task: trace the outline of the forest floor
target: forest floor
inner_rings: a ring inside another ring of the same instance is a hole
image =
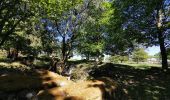
[[[159,66],[154,67],[154,66],[150,67],[142,66],[135,67],[130,65],[121,64],[103,63],[99,65],[94,65],[94,62],[76,61],[70,62],[75,65],[77,65],[76,66],[72,74],[72,81],[67,81],[65,77],[61,77],[57,75],[55,75],[55,80],[58,79],[64,80],[67,83],[71,83],[71,85],[67,85],[66,87],[62,88],[57,88],[57,90],[52,82],[48,83],[47,81],[49,81],[53,76],[48,77],[44,78],[45,77],[39,74],[43,73],[39,71],[39,70],[46,69],[47,65],[43,66],[43,64],[39,62],[36,69],[36,65],[33,72],[31,67],[25,65],[20,63],[21,62],[9,62],[1,61],[0,64],[0,98],[5,90],[8,94],[9,94],[18,88],[26,89],[38,93],[43,90],[42,89],[42,82],[43,84],[43,88],[47,88],[52,87],[53,89],[48,90],[53,92],[51,93],[57,93],[53,91],[59,91],[60,95],[61,93],[60,89],[61,90],[65,89],[64,90],[70,93],[69,95],[73,94],[74,96],[77,94],[84,96],[83,95],[87,94],[88,95],[92,95],[89,93],[94,92],[93,94],[100,94],[105,96],[106,100],[114,100],[110,98],[112,97],[115,100],[170,100],[170,70],[166,73],[162,72]],[[99,88],[101,91],[101,87],[105,84],[107,85],[104,85],[105,90],[103,90],[107,93],[97,91],[96,89]],[[90,87],[89,89],[85,88],[88,86],[98,87],[95,89]],[[11,75],[11,76],[8,81],[6,76],[8,76]],[[103,96],[98,99],[93,99],[96,100],[101,100]],[[75,91],[73,90],[77,90],[82,92],[82,93]],[[47,92],[48,91],[43,91],[42,94]],[[22,95],[23,92],[18,93]],[[112,91],[114,87],[115,91]],[[13,85],[15,84],[13,83],[17,84],[19,85]],[[26,86],[22,84],[27,84]],[[37,73],[37,68],[38,70],[38,74]],[[97,96],[99,97],[99,95],[94,95]],[[4,98],[1,100],[5,100]],[[78,99],[76,100],[80,100],[82,99]],[[49,74],[52,75],[54,74]],[[6,82],[8,83],[3,83]],[[43,82],[42,81],[43,78]]]

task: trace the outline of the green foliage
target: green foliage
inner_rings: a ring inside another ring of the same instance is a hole
[[[32,16],[34,15],[34,12],[32,8],[33,6],[32,2],[35,0],[30,1],[20,0],[3,0],[1,1],[0,10],[0,16],[1,14],[0,19],[0,46],[2,46],[5,42],[6,41],[8,40],[11,34],[15,33],[15,30],[16,32],[18,26],[22,23],[24,22]]]
[[[70,58],[75,50],[80,54],[87,58],[91,57],[100,58],[102,59],[104,53],[109,54],[126,55],[133,51],[136,45],[141,44],[148,46],[158,44],[157,34],[158,30],[155,22],[156,12],[154,12],[160,3],[166,1],[152,0],[153,1],[141,0],[134,1],[132,0],[113,0],[115,1],[96,0],[33,0],[29,1],[23,0],[2,0],[2,4],[0,11],[1,16],[0,17],[0,41],[3,45],[4,42],[3,48],[7,49],[12,48],[16,48],[24,53],[37,55],[39,53],[43,52],[49,55],[56,51],[61,58]],[[115,56],[114,60],[115,59],[122,61],[126,60],[126,57],[120,56]],[[169,16],[167,7],[170,5],[164,5],[165,14]],[[165,28],[169,27],[169,22],[166,21]],[[62,57],[63,55],[68,57]],[[9,40],[8,42],[7,37]]]
[[[129,59],[129,57],[127,56],[115,55],[113,56],[111,56],[110,61],[116,63],[122,62],[120,63],[127,62]]]
[[[157,52],[154,56],[155,58],[159,58],[160,60],[161,56],[160,51],[158,54]]]
[[[0,50],[0,61],[8,60],[5,58],[7,58],[6,55],[6,51],[2,50]]]
[[[39,12],[37,16],[41,17],[42,18],[47,18],[51,20],[59,20],[60,18],[60,16],[61,18],[63,14],[76,6],[82,2],[82,0],[68,0],[70,1],[66,0],[35,0],[34,2],[36,6],[35,8],[37,12]]]
[[[165,65],[167,69],[166,48],[165,44],[169,44],[169,40],[168,38],[170,34],[168,32],[168,27],[169,19],[168,21],[169,13],[168,15],[170,4],[167,0],[150,0],[152,1],[144,0],[114,0],[113,3],[113,7],[114,11],[110,21],[111,22],[109,32],[111,37],[113,37],[109,40],[114,42],[114,45],[110,45],[108,49],[112,52],[119,51],[117,52],[124,51],[132,51],[135,47],[136,44],[141,44],[146,46],[159,45],[160,45],[161,49],[162,60],[163,68]]]
[[[143,48],[137,48],[139,49],[135,49],[132,55],[133,60],[138,63],[139,62],[143,62],[147,60],[148,56],[147,52],[145,52]]]
[[[157,19],[154,18],[157,17],[157,16],[155,12],[160,4],[165,4],[166,0],[150,0],[152,1],[144,0],[134,0],[136,1],[130,0],[115,0],[112,2],[113,6],[112,4],[113,13],[110,19],[110,23],[109,27],[110,27],[108,32],[110,37],[108,39],[108,50],[112,51],[110,52],[121,51],[127,51],[127,47],[129,51],[132,51],[133,50],[135,45],[140,43],[141,44],[148,46],[153,46],[151,45],[159,44],[157,35],[158,31],[157,30],[157,26],[155,22]],[[169,4],[165,5],[162,6],[164,7],[163,10],[165,11],[166,17],[168,11],[166,7],[169,7]],[[114,43],[111,46],[110,42]]]
[[[160,52],[156,54],[155,53],[154,57],[160,59],[161,59],[161,55]],[[167,56],[169,60],[170,58],[170,48],[167,48]]]
[[[83,27],[81,27],[80,34],[77,39],[76,41],[78,41],[77,50],[80,54],[84,56],[88,59],[90,58],[88,57],[95,57],[99,58],[99,59],[103,57],[104,50],[105,46],[105,38],[104,36],[107,29],[107,24],[109,24],[109,20],[111,12],[112,12],[111,5],[109,2],[103,1],[101,0],[97,1],[93,0],[91,4],[89,4],[89,11],[87,13],[88,15],[86,19],[84,25],[83,23]]]

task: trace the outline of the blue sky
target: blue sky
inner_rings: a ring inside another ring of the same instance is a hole
[[[160,52],[160,50],[159,46],[151,46],[153,47],[149,47],[146,49],[144,50],[150,55],[155,55],[155,54]]]

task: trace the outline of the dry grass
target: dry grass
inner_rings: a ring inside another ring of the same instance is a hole
[[[102,100],[107,96],[111,95],[116,88],[116,86],[115,82],[114,82],[108,78],[101,78],[98,80],[84,81],[80,81],[74,82],[70,80],[67,80],[67,78],[54,73],[46,70],[37,70],[29,74],[21,74],[15,73],[17,74],[4,74],[0,76],[0,91],[9,92],[15,92],[27,89],[38,89],[36,90],[42,89],[37,95],[40,100]]]
[[[14,68],[27,67],[26,65],[22,64],[19,62],[14,62],[10,63],[4,62],[0,62],[0,66],[2,66],[8,68]]]
[[[17,74],[12,73],[8,74],[2,74],[0,77],[0,91],[4,91],[8,92],[17,91],[24,89],[35,89],[39,88],[48,89],[49,87],[56,86],[61,86],[59,85],[63,82],[66,82],[68,85],[69,83],[66,78],[56,74],[55,73],[44,70],[38,70],[32,73],[34,74],[31,75],[22,74],[16,73]]]
[[[35,71],[31,71],[28,73],[15,73],[17,72],[12,73],[0,74],[0,91],[7,92],[14,92],[21,91],[27,89],[33,89],[42,90],[36,95],[38,96],[40,100],[101,100],[104,98],[111,96],[114,92],[117,86],[114,81],[108,78],[101,78],[97,80],[85,81],[86,79],[75,82],[69,80],[65,77],[59,75],[55,73],[45,70],[33,70]],[[1,67],[14,70],[15,69],[26,68],[30,68],[18,62],[9,63],[7,62],[0,62],[0,67]],[[78,71],[83,70],[77,75],[82,75],[82,73],[84,74],[83,78],[88,76],[89,75],[86,76],[86,72],[83,73],[83,71],[87,71],[88,68],[93,65],[86,64],[82,67],[79,66],[80,69],[76,70]]]
[[[19,71],[27,71],[31,70],[31,67],[25,65],[19,62],[0,62],[0,69],[4,69],[12,71],[18,70]]]
[[[117,86],[114,81],[108,78],[102,78],[98,80],[85,81],[73,82],[72,83],[61,87],[57,87],[43,91],[41,91],[38,95],[41,100],[46,100],[43,98],[50,98],[56,100],[102,100],[109,97],[113,96],[114,91],[116,90]]]

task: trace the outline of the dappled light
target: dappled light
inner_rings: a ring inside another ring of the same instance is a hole
[[[128,99],[149,99],[153,100],[158,99],[164,99],[164,100],[168,99],[170,95],[168,91],[169,91],[170,85],[168,84],[170,77],[169,71],[168,70],[168,74],[163,73],[160,68],[154,68],[144,70],[140,69],[136,69],[131,66],[123,65],[113,64],[109,63],[111,64],[106,64],[98,68],[93,71],[92,76],[96,78],[99,77],[104,76],[109,77],[117,82],[118,82],[122,89],[128,97]]]
[[[170,0],[0,0],[0,100],[169,100],[170,98]]]

